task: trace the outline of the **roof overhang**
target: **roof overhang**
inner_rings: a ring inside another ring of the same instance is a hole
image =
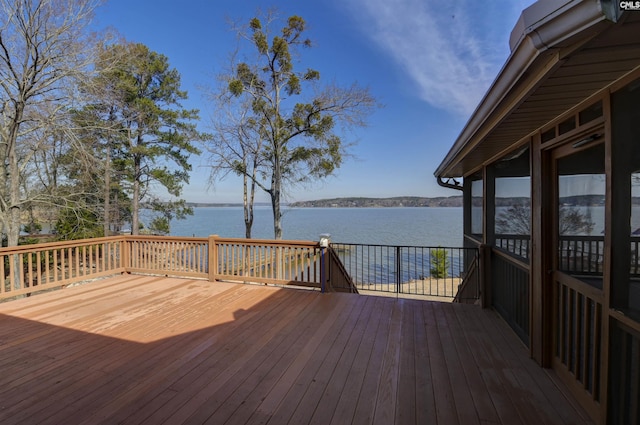
[[[607,87],[640,66],[640,12],[620,13],[617,1],[575,0],[558,5],[558,1],[545,0],[537,2],[523,11],[511,35],[511,54],[450,150],[435,172],[436,177],[451,178],[465,176],[508,151],[545,125]]]

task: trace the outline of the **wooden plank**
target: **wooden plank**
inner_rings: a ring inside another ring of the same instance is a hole
[[[253,290],[238,299],[238,303],[261,303],[268,299],[268,307],[263,309],[261,314],[243,314],[234,321],[225,325],[224,329],[211,329],[205,339],[221,340],[230,339],[228,344],[214,344],[203,351],[199,350],[188,362],[178,361],[162,374],[132,387],[126,392],[106,403],[85,421],[90,424],[109,418],[110,421],[119,422],[124,421],[138,423],[145,420],[151,423],[157,423],[174,414],[177,408],[183,405],[196,394],[202,393],[205,386],[215,380],[220,372],[220,366],[228,363],[238,357],[240,352],[246,352],[252,341],[259,341],[260,322],[267,321],[277,324],[277,315],[282,306],[292,299],[284,293],[259,291]],[[232,309],[235,303],[227,303]],[[194,352],[191,347],[188,352]],[[193,340],[189,344],[193,346]]]
[[[172,413],[173,409],[186,401],[181,395],[190,396],[197,391],[201,382],[207,382],[217,377],[211,375],[211,370],[226,362],[223,357],[226,353],[228,358],[238,354],[236,349],[229,354],[229,348],[241,341],[255,337],[255,330],[260,320],[268,317],[247,314],[230,323],[210,328],[204,333],[194,333],[180,350],[189,354],[175,357],[162,367],[163,373],[159,375],[153,375],[144,380],[129,386],[126,391],[119,393],[117,397],[102,405],[89,417],[85,419],[88,424],[102,421],[106,419],[113,422],[129,422],[138,423],[145,421],[156,424]],[[274,294],[265,295],[264,291],[252,291],[263,296],[256,300],[259,304]],[[229,345],[216,344],[222,338],[231,337],[232,333],[234,338],[229,338]],[[280,300],[272,305],[279,306],[284,300],[282,296]]]
[[[357,400],[353,421],[354,424],[368,424],[372,423],[375,415],[375,406],[378,390],[377,386],[379,382],[382,371],[382,364],[389,337],[390,327],[390,320],[395,300],[385,298],[381,311],[381,320],[377,329],[374,343],[367,366],[364,379],[359,396]]]
[[[459,423],[464,424],[479,424],[479,420],[466,377],[461,366],[461,359],[458,353],[455,340],[456,336],[454,332],[455,322],[450,321],[451,316],[447,315],[446,312],[452,306],[441,304],[434,304],[434,313],[444,359],[444,370],[448,371],[448,376],[452,391],[453,400]]]
[[[366,300],[358,299],[345,299],[337,294],[330,294],[326,298],[332,298],[339,309],[333,315],[332,321],[327,321],[313,330],[316,334],[308,342],[296,341],[295,345],[288,348],[283,346],[284,352],[259,382],[248,380],[243,386],[247,387],[245,391],[237,391],[232,398],[227,400],[224,407],[235,406],[235,412],[228,417],[221,409],[207,422],[212,424],[229,421],[231,423],[245,423],[266,397],[273,397],[271,393],[283,395],[282,387],[289,389],[296,386],[289,380],[294,377],[297,385],[301,380],[301,376],[307,373],[318,365],[317,371],[308,385],[296,412],[300,411],[304,412],[301,420],[306,423],[314,423],[315,414],[309,418],[313,411],[324,410],[324,406],[320,404],[321,395],[335,368],[353,330],[352,323],[356,322],[362,310],[362,306]],[[242,399],[242,409],[237,397],[243,393],[247,394]],[[291,421],[296,422],[295,413]],[[321,421],[325,425],[328,421]],[[300,350],[295,346],[301,346]],[[243,408],[248,404],[249,408]]]
[[[499,422],[499,417],[493,404],[488,390],[482,377],[482,373],[476,362],[473,354],[474,346],[467,338],[464,326],[465,315],[457,315],[467,309],[454,304],[449,308],[443,309],[447,319],[448,329],[455,337],[454,342],[460,363],[460,369],[464,374],[466,381],[466,387],[469,389],[478,418],[481,423],[495,423]]]
[[[588,416],[579,415],[577,410],[566,401],[566,396],[559,389],[544,373],[540,374],[541,369],[530,359],[522,355],[525,348],[522,344],[517,343],[516,337],[504,322],[497,317],[492,317],[488,315],[479,315],[478,320],[494,329],[494,334],[482,345],[486,348],[491,347],[497,362],[503,362],[507,370],[513,371],[511,375],[506,375],[502,385],[508,385],[509,394],[518,410],[523,422],[533,424],[545,423],[559,424],[584,423]]]
[[[428,343],[429,363],[433,385],[436,410],[437,423],[455,424],[459,423],[456,411],[455,395],[449,377],[444,349],[441,342],[440,331],[437,321],[438,308],[436,303],[425,303],[423,306],[424,311],[426,335]]]
[[[196,354],[208,348],[214,342],[204,333],[184,333],[176,337],[162,340],[155,344],[150,345],[132,345],[132,351],[120,354],[123,360],[113,368],[105,369],[110,374],[102,380],[99,388],[95,388],[91,391],[75,391],[68,395],[70,400],[81,401],[82,409],[72,403],[63,403],[64,408],[52,415],[50,414],[45,418],[36,417],[38,423],[60,423],[62,417],[73,417],[76,423],[81,422],[86,416],[99,409],[105,403],[104,394],[125,394],[138,385],[143,384],[156,376],[158,370],[170,370],[174,362],[187,362]],[[156,317],[151,317],[150,322],[164,322]]]
[[[251,383],[255,378],[251,376],[254,372],[261,377],[265,372],[262,366],[268,369],[274,366],[269,357],[276,358],[284,353],[282,351],[274,352],[278,347],[285,347],[285,351],[289,351],[292,346],[305,352],[312,351],[317,345],[322,336],[336,319],[338,315],[332,314],[334,309],[340,310],[345,302],[342,298],[338,298],[338,302],[330,303],[329,297],[321,297],[313,302],[324,304],[327,310],[312,308],[303,313],[305,317],[295,317],[292,322],[288,322],[285,326],[294,325],[285,332],[281,329],[269,338],[266,344],[258,351],[251,353],[244,363],[243,367],[226,371],[223,377],[219,380],[220,386],[215,391],[207,390],[208,397],[206,397],[198,408],[184,423],[200,424],[211,418],[217,418],[217,410],[230,398],[243,391],[242,386],[247,380]],[[305,361],[309,356],[304,356]],[[224,411],[219,414],[224,416]]]
[[[392,424],[451,423],[591,423],[587,417],[531,359],[511,329],[493,312],[472,306],[343,294],[333,294],[191,280],[125,275],[94,283],[0,304],[0,399],[4,400],[0,415],[1,423],[228,423],[388,423]]]
[[[398,400],[399,377],[401,341],[403,326],[403,316],[405,300],[401,299],[396,299],[390,320],[389,337],[384,355],[380,379],[378,386],[379,389],[376,401],[376,406],[374,418],[374,424],[382,425],[392,423],[396,417],[396,409]]]
[[[353,332],[355,324],[362,313],[366,300],[344,294],[331,294],[331,296],[349,301],[324,337],[315,352],[308,358],[307,365],[301,369],[295,385],[291,387],[291,392],[295,392],[297,388],[307,388],[296,397],[302,396],[291,416],[290,421],[294,423],[304,422],[326,424],[331,420],[332,413],[327,405],[321,404],[321,400],[334,374],[339,361],[344,352]]]
[[[435,389],[433,385],[432,373],[430,365],[429,348],[430,343],[427,339],[425,314],[422,303],[416,303],[414,318],[415,324],[414,329],[415,337],[415,378],[416,392],[415,396],[416,402],[416,424],[437,423],[437,419],[435,401]]]
[[[268,308],[263,308],[260,314],[244,314],[229,327],[225,327],[220,333],[216,332],[215,336],[216,340],[224,339],[225,345],[219,344],[196,358],[187,367],[177,369],[172,373],[167,374],[166,385],[158,389],[162,392],[167,392],[173,396],[161,404],[154,397],[155,391],[144,397],[139,397],[126,406],[125,412],[132,414],[126,421],[157,423],[172,415],[187,417],[199,407],[201,403],[193,403],[193,393],[203,395],[209,392],[209,386],[217,384],[226,367],[231,367],[241,356],[269,338],[260,327],[260,323],[265,322],[271,323],[273,328],[277,329],[282,326],[279,312],[292,300],[284,294],[276,293],[277,301],[273,299],[273,294],[269,296]],[[307,304],[300,302],[301,311]],[[116,418],[125,417],[119,414]],[[144,405],[144,409],[139,408]]]
[[[310,360],[311,356],[318,353],[317,347],[328,334],[331,330],[327,329],[321,333],[314,334],[315,343],[309,344],[305,347],[306,353],[300,353],[289,366],[263,400],[257,407],[247,422],[247,424],[265,423],[266,419],[271,419],[275,421],[283,420],[291,416],[302,395],[301,391],[297,391],[293,388],[300,388],[304,386],[306,382],[313,378],[313,374],[307,370],[314,365],[314,360]],[[290,409],[285,411],[283,410],[276,414],[279,406],[283,406]],[[348,303],[347,308],[343,308],[342,312],[353,310]],[[338,321],[334,322],[334,329],[339,320],[337,316]],[[301,376],[303,371],[307,372],[305,376]],[[357,319],[360,323],[362,315]],[[333,298],[337,295],[331,295]]]
[[[480,312],[470,309],[463,309],[458,314],[465,317],[465,332],[477,365],[501,423],[506,424],[523,424],[522,419],[510,396],[510,388],[503,385],[507,379],[506,373],[510,369],[499,358],[499,349],[494,349],[492,338],[496,328],[480,319],[485,315],[496,315],[493,311],[485,310]]]
[[[379,327],[384,322],[382,318],[384,314],[383,304],[388,304],[382,297],[372,297],[374,301],[370,301],[366,304],[369,306],[369,318],[366,322],[366,327],[362,333],[360,342],[357,347],[357,351],[350,367],[338,402],[334,410],[333,416],[331,420],[331,425],[347,424],[351,424],[353,420],[357,404],[357,400],[363,387],[367,371],[369,361],[374,348]]]
[[[350,329],[349,339],[341,351],[340,355],[332,369],[332,373],[318,402],[318,408],[311,419],[312,423],[328,424],[340,414],[337,407],[341,401],[353,403],[354,399],[359,391],[360,385],[357,390],[348,388],[352,372],[357,366],[357,355],[361,348],[366,348],[368,342],[373,342],[373,338],[365,339],[370,332],[366,331],[371,323],[377,324],[379,320],[378,311],[375,307],[376,303],[376,298],[358,297],[364,299],[364,303],[360,304],[359,314]]]

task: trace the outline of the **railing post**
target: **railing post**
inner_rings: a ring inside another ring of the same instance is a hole
[[[210,235],[208,239],[208,281],[212,282],[216,281],[216,275],[218,275],[218,252],[217,241],[218,235]]]
[[[320,249],[321,261],[320,272],[321,274],[320,278],[321,282],[321,292],[323,293],[327,290],[328,276],[330,275],[329,271],[330,263],[325,257],[325,255],[330,246],[330,234],[325,233],[320,235],[318,246]]]
[[[396,246],[396,256],[395,254],[396,260],[396,292],[397,294],[401,293],[402,276],[401,275],[402,271],[401,262],[401,248],[400,246]]]
[[[127,236],[124,236],[121,242],[121,256],[120,260],[121,262],[120,267],[124,273],[129,273],[131,253],[130,252],[130,244]]]
[[[321,283],[321,293],[325,293],[326,289],[327,273],[327,263],[325,259],[325,252],[326,248],[321,246],[320,245],[321,265],[320,271],[321,273],[321,277],[320,275]]]
[[[480,296],[482,309],[490,307],[492,303],[491,301],[492,297],[491,292],[491,268],[490,264],[491,258],[491,246],[484,244],[478,246],[479,254],[479,270],[480,288],[481,292]]]

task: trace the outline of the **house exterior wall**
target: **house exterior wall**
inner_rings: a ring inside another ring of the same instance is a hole
[[[598,423],[621,424],[640,422],[640,263],[640,235],[632,235],[634,219],[640,220],[640,67],[624,77],[548,122],[523,140],[514,141],[514,148],[496,160],[485,163],[480,170],[464,177],[465,211],[465,244],[490,247],[484,300],[500,313],[529,348],[532,358],[542,366],[553,369]],[[524,218],[529,223],[528,234],[506,234],[503,218],[506,211],[514,221]],[[508,198],[504,186],[527,175],[531,181],[528,193]],[[473,190],[478,181],[482,181],[482,233],[477,232],[478,192]],[[582,179],[592,185],[577,192],[582,197],[572,198],[571,181]],[[524,154],[529,167],[510,167],[510,162],[523,161]],[[564,220],[574,220],[572,229]]]

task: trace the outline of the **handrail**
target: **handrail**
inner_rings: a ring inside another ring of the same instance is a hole
[[[341,243],[332,243],[331,246],[335,251],[359,292],[368,291],[381,292],[414,296],[442,297],[442,299],[453,300],[458,292],[460,283],[466,274],[468,266],[467,260],[477,256],[478,248],[471,248],[432,246],[409,246]]]
[[[216,280],[220,280],[288,285],[322,288],[321,255],[321,249],[318,243],[309,241],[269,240],[260,240],[236,238],[221,238],[216,236],[210,238],[210,243],[215,245],[214,250],[218,257],[214,259],[216,272],[211,277]]]
[[[101,238],[27,245],[0,249],[0,299],[13,297],[59,287],[84,280],[120,273],[138,273],[171,276],[283,285],[293,285],[323,290],[357,292],[356,284],[361,284],[359,274],[365,266],[359,259],[357,263],[344,263],[345,246],[364,248],[360,245],[331,244],[330,248],[324,248],[316,241],[247,239],[212,236],[208,238],[136,235],[122,235]],[[393,281],[384,288],[398,287],[404,292],[420,286],[419,294],[454,297],[462,277],[464,248],[393,246],[393,254],[399,262],[381,265],[379,272],[383,273],[388,267]],[[390,247],[382,245],[366,245],[367,250],[372,249],[377,253],[366,261],[373,272],[378,269],[372,262]],[[442,276],[434,277],[434,266],[447,268]],[[364,289],[373,289],[370,281]],[[350,261],[354,255],[348,255]]]
[[[480,289],[479,262],[477,254],[471,261],[454,298],[453,303],[470,303],[474,304],[479,302],[480,298]]]
[[[126,271],[122,260],[125,238],[121,236],[101,238],[47,243],[4,248],[0,249],[0,299],[9,298],[43,290],[58,288],[73,283]]]
[[[208,277],[209,262],[208,255],[208,238],[140,236],[126,236],[126,253],[124,261],[126,271],[130,273],[141,273],[203,278]]]
[[[328,276],[327,280],[329,284],[329,290],[333,291],[359,293],[356,286],[337,253],[331,246],[327,250],[327,259],[328,263],[327,266]]]

